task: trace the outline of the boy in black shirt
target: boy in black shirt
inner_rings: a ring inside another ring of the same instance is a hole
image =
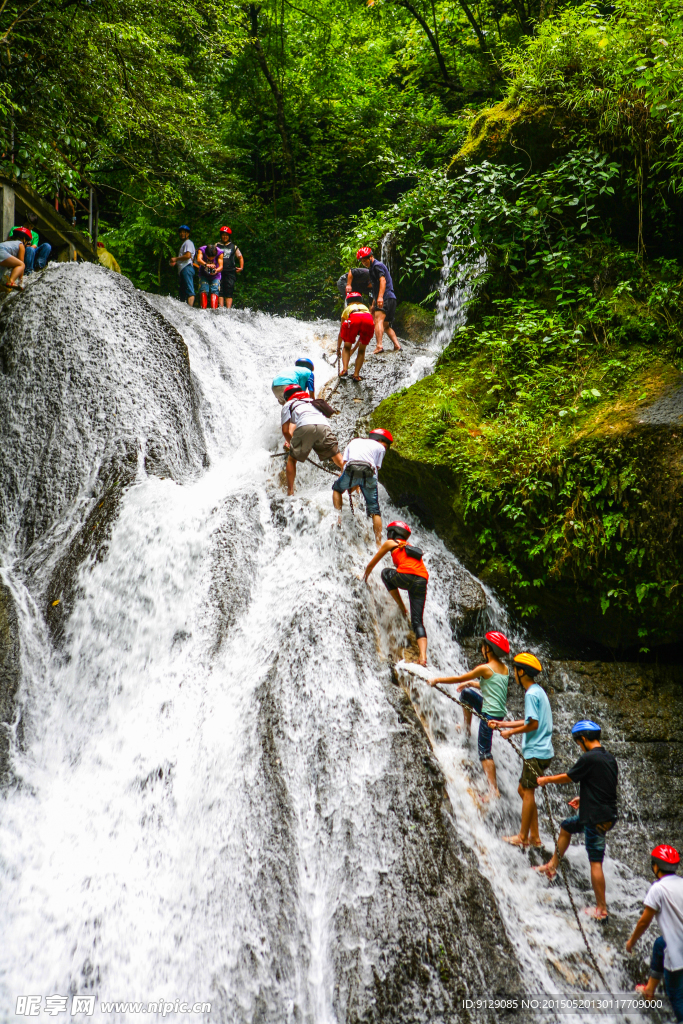
[[[580,796],[569,801],[569,805],[579,814],[562,821],[555,854],[547,864],[536,869],[551,879],[555,876],[560,860],[570,843],[572,834],[583,833],[591,871],[591,880],[597,907],[584,909],[585,913],[602,923],[608,921],[603,864],[605,852],[605,835],[613,826],[617,818],[617,796],[618,766],[615,757],[600,745],[601,728],[593,721],[581,720],[572,729],[572,735],[583,752],[576,763],[566,774],[537,778],[539,787],[551,783],[580,782]]]

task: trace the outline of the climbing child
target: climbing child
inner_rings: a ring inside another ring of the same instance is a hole
[[[556,851],[547,865],[534,869],[551,879],[555,876],[561,858],[570,844],[572,835],[583,833],[591,872],[591,881],[596,900],[596,908],[586,908],[583,912],[602,923],[608,920],[604,874],[602,864],[605,856],[606,834],[617,821],[617,799],[618,767],[616,758],[601,746],[601,726],[589,720],[582,720],[573,726],[572,735],[582,752],[575,765],[564,774],[537,778],[537,784],[542,787],[550,783],[563,784],[579,781],[580,795],[567,802],[578,814],[562,821]]]
[[[542,665],[534,655],[528,652],[521,652],[513,658],[513,667],[517,683],[525,689],[524,720],[509,722],[489,722],[491,729],[500,729],[501,738],[507,739],[516,734],[522,734],[523,767],[519,782],[518,792],[522,799],[522,806],[520,830],[517,835],[502,837],[511,845],[523,847],[532,846],[538,848],[542,845],[539,833],[537,809],[535,799],[538,778],[549,765],[554,755],[552,740],[552,713],[546,692],[535,680],[542,671]]]
[[[361,379],[359,374],[365,358],[366,348],[374,334],[374,319],[367,306],[363,303],[362,296],[356,292],[350,292],[346,298],[346,305],[342,313],[340,330],[337,341],[337,358],[338,360],[343,342],[343,351],[341,356],[342,369],[338,377],[345,378],[348,374],[348,369],[353,346],[358,348],[354,370],[353,380],[358,383]]]
[[[367,565],[363,579],[366,583],[375,566],[390,552],[395,567],[383,569],[381,575],[382,581],[404,616],[409,616],[398,589],[407,590],[409,595],[411,624],[416,637],[420,655],[419,664],[427,666],[427,635],[423,622],[423,618],[429,574],[423,562],[423,551],[406,543],[412,532],[407,523],[400,521],[394,521],[387,525],[387,539]]]
[[[510,651],[508,639],[501,632],[491,631],[486,633],[481,649],[484,662],[472,670],[459,676],[433,678],[428,681],[432,687],[438,684],[455,684],[461,700],[487,719],[480,720],[478,738],[478,754],[489,785],[489,793],[487,799],[498,798],[500,794],[497,786],[496,769],[492,754],[492,743],[493,733],[487,724],[490,719],[500,719],[505,717],[508,685],[508,668],[503,659]],[[464,715],[466,741],[470,736],[472,711],[465,708]]]
[[[199,248],[197,255],[197,262],[200,278],[200,305],[202,309],[207,309],[207,296],[210,296],[210,307],[217,310],[223,264],[223,255],[214,243]]]
[[[370,431],[368,439],[355,438],[350,441],[343,454],[343,473],[332,483],[334,508],[341,512],[344,491],[352,492],[360,488],[364,497],[367,516],[372,518],[377,548],[381,546],[382,523],[378,495],[378,472],[386,452],[393,441],[393,435],[380,427]]]

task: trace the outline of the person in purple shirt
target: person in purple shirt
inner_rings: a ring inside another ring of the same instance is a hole
[[[357,259],[369,270],[372,293],[374,297],[370,312],[374,314],[376,347],[371,354],[380,354],[383,350],[383,341],[385,329],[396,351],[401,349],[393,327],[393,322],[396,310],[397,301],[390,272],[387,266],[374,258],[370,247],[363,247],[357,251]]]

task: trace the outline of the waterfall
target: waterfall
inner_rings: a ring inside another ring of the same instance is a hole
[[[21,680],[11,738],[11,783],[4,792],[0,825],[0,1008],[9,1018],[20,994],[93,993],[97,1020],[127,1019],[100,1010],[101,1000],[210,1001],[212,1013],[189,1018],[243,1024],[467,1021],[461,997],[582,990],[591,973],[562,888],[548,888],[499,837],[518,825],[517,762],[507,749],[497,752],[502,802],[486,808],[474,737],[465,750],[454,705],[415,679],[411,704],[390,673],[406,642],[404,625],[375,572],[367,586],[358,579],[374,550],[371,527],[359,508],[336,525],[328,476],[309,465],[299,466],[294,499],[283,492],[279,409],[270,391],[270,379],[301,355],[314,359],[319,388],[332,378],[337,323],[309,323],[245,311],[199,312],[168,298],[138,296],[102,268],[75,265],[50,268],[17,297],[11,338],[5,321],[0,399],[16,438],[29,438],[37,409],[45,418],[44,444],[16,446],[26,483],[6,517],[1,569],[20,623]],[[426,617],[431,664],[456,672],[466,668],[466,650],[455,640],[447,617],[459,564],[438,538],[393,505],[380,487],[384,516],[411,519],[431,575]],[[331,396],[343,413],[333,422],[343,444],[352,435],[356,415],[420,373],[421,350],[407,343],[402,354],[369,361],[363,388]],[[97,467],[116,465],[117,444],[129,473],[99,547],[84,548],[79,531],[98,523]],[[68,562],[73,578],[57,641],[48,626],[56,567]],[[627,864],[614,865],[607,883],[626,907],[635,907],[638,887]],[[609,942],[593,928],[595,951],[616,988],[627,983]],[[51,468],[43,447],[61,429],[61,480],[39,481]],[[43,394],[70,396],[63,423],[51,423]],[[44,512],[41,529],[22,534],[22,508]],[[568,857],[577,878],[585,874],[584,851],[575,846]],[[71,310],[66,341],[48,311]],[[22,403],[13,405],[17,366],[23,367]],[[54,510],[43,509],[40,488],[51,482]],[[477,1016],[483,1022],[509,1018],[493,1008]],[[29,347],[23,317],[36,328]],[[37,317],[41,288],[47,312]],[[29,369],[41,385],[32,394]]]
[[[440,277],[435,322],[435,342],[440,352],[451,341],[455,330],[466,322],[466,302],[470,299],[477,278],[484,270],[486,263],[485,257],[469,248],[474,245],[471,239],[465,244],[466,235],[450,233],[443,256],[443,263]]]

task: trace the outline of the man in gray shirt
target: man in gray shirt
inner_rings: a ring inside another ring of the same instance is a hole
[[[187,301],[188,305],[193,306],[195,297],[194,280],[194,268],[193,263],[196,251],[194,243],[190,239],[190,227],[182,224],[179,229],[181,244],[177,256],[170,259],[170,266],[178,267],[180,297],[181,301]]]

